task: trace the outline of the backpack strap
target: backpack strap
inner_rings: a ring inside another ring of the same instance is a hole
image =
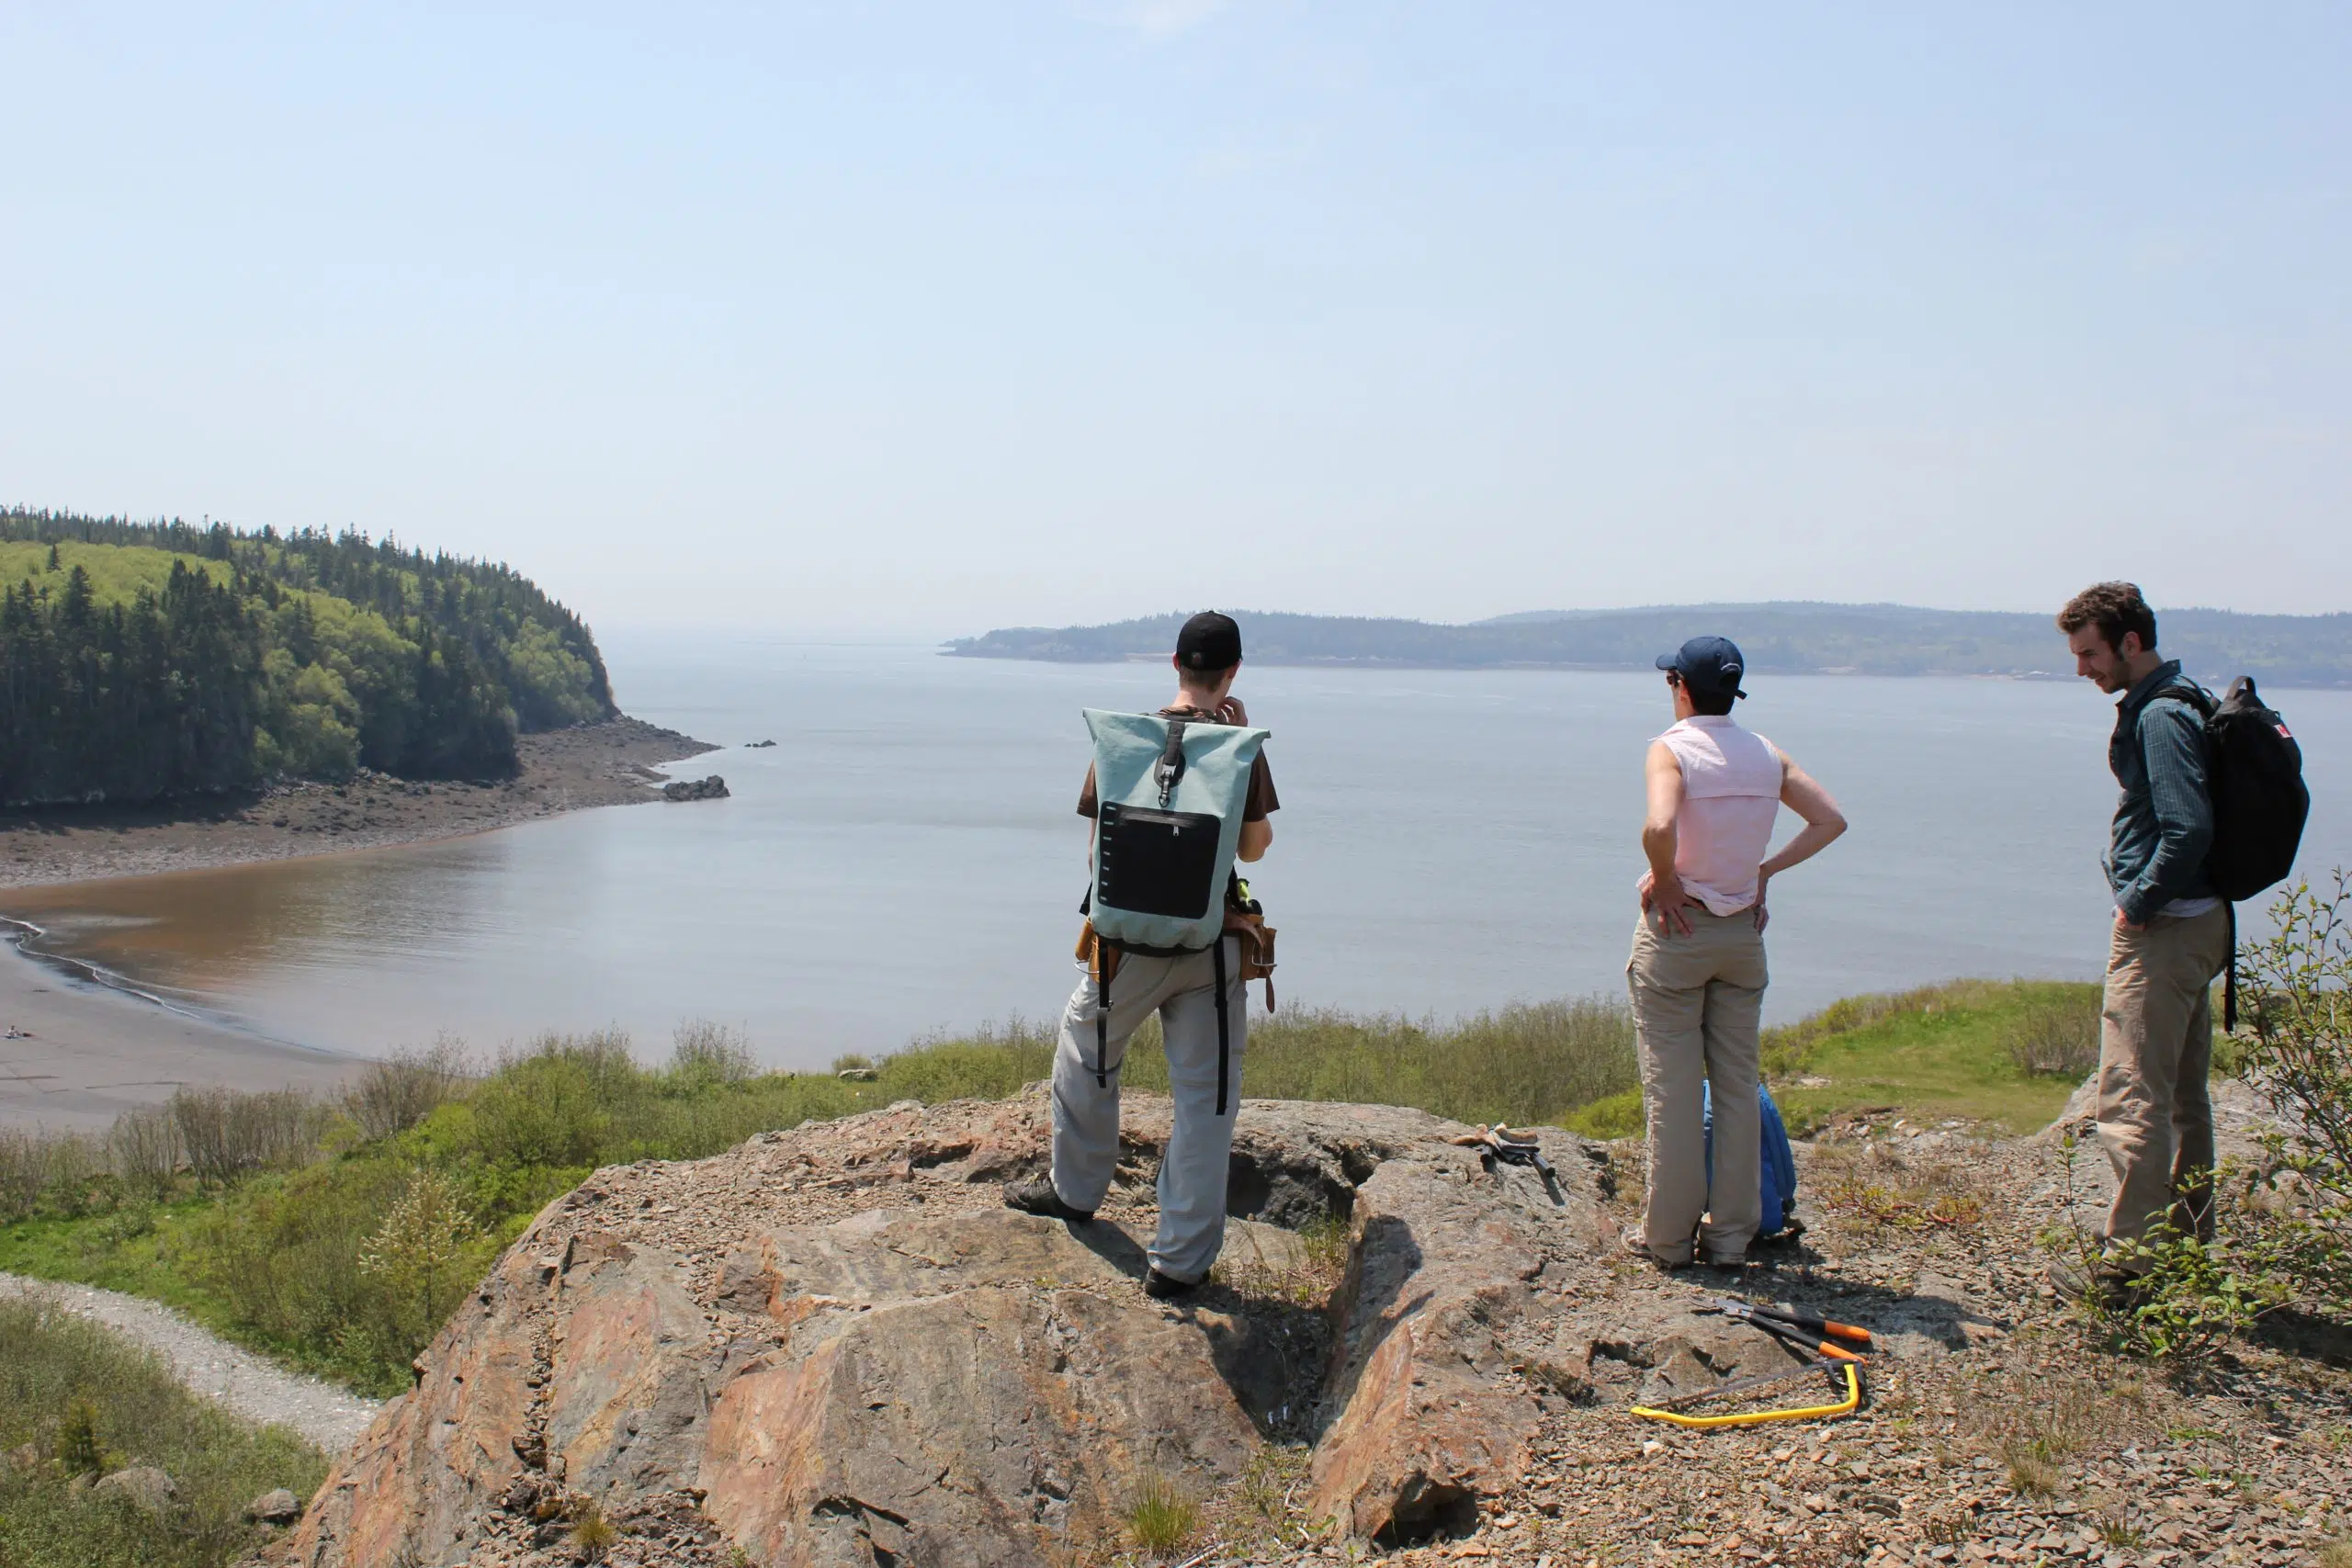
[[[1227,1114],[1229,1058],[1229,1030],[1227,967],[1224,952],[1225,937],[1221,931],[1212,946],[1215,984],[1215,1001],[1218,1035],[1218,1079],[1216,1115],[1222,1117]]]
[[[2184,682],[2162,688],[2150,695],[2150,701],[2162,697],[2171,697],[2183,701],[2197,710],[2203,718],[2209,720],[2213,716],[2218,705],[2217,700],[2200,688]]]
[[[1107,1088],[1107,1034],[1111,1003],[1111,978],[1116,964],[1105,961],[1105,945],[1098,938],[1095,949],[1095,970],[1097,984],[1097,1073],[1098,1088]]]
[[[1159,803],[1161,809],[1167,809],[1176,784],[1185,772],[1186,764],[1182,743],[1187,728],[1187,720],[1171,718],[1168,722],[1168,734],[1161,756],[1154,766],[1153,776],[1159,792]]]
[[[2238,983],[2236,963],[2237,931],[2233,902],[2225,899],[2222,904],[2227,915],[2229,954],[2225,969],[2224,990],[2224,1015],[2223,1027],[2225,1034],[2234,1032],[2236,1025]]]

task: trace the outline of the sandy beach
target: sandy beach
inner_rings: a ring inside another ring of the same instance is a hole
[[[356,1064],[354,1058],[269,1041],[70,976],[17,951],[12,942],[0,948],[0,1032],[13,1028],[29,1038],[0,1038],[0,1127],[44,1127],[52,1131],[103,1131],[126,1109],[162,1102],[181,1084],[225,1087],[252,1091],[289,1088],[331,1091]]]
[[[608,724],[520,738],[521,774],[512,781],[488,785],[364,776],[343,785],[301,784],[167,807],[53,807],[0,813],[0,915],[8,911],[6,891],[434,841],[487,831],[586,807],[654,801],[662,778],[653,767],[717,749],[674,731],[624,717]],[[106,986],[17,951],[15,929],[0,928],[0,1126],[100,1131],[126,1108],[162,1101],[179,1085],[330,1090],[357,1064],[354,1057],[268,1039]]]

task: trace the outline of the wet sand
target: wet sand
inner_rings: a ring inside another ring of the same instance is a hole
[[[30,1038],[0,1038],[0,1127],[44,1127],[52,1131],[103,1131],[126,1109],[162,1102],[181,1084],[255,1091],[294,1087],[324,1093],[336,1088],[358,1062],[348,1056],[279,1043],[83,980],[18,953],[11,940],[0,947],[0,1035],[13,1027]]]
[[[653,767],[717,749],[676,732],[627,718],[606,724],[520,739],[521,775],[500,784],[418,783],[369,774],[342,786],[305,784],[163,807],[58,807],[0,813],[0,890],[34,888],[425,842],[478,833],[592,807],[656,801],[662,778]],[[333,1091],[360,1059],[269,1039],[79,976],[71,968],[18,952],[19,929],[0,926],[0,1127],[102,1131],[125,1109],[161,1102],[179,1086]]]

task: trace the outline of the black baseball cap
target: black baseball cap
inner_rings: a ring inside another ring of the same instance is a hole
[[[1235,620],[1220,613],[1206,610],[1191,617],[1181,629],[1174,652],[1178,662],[1188,671],[1202,672],[1221,671],[1238,664],[1242,657],[1240,635]]]
[[[1738,687],[1746,667],[1739,649],[1728,639],[1718,637],[1702,636],[1687,640],[1677,652],[1659,656],[1655,662],[1657,669],[1675,672],[1692,691],[1710,696],[1747,697],[1747,694]]]

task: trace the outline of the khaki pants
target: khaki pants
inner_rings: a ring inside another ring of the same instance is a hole
[[[2143,931],[2114,928],[2103,1000],[2096,1126],[2119,1185],[2105,1231],[2109,1242],[2140,1240],[2152,1225],[2170,1214],[2183,1230],[2210,1237],[2211,1228],[2210,1172],[2215,1157],[2209,1086],[2212,1028],[2208,989],[2229,957],[2228,913],[2219,908],[2193,918],[2156,916]]]
[[[1195,1282],[1205,1277],[1222,1249],[1230,1154],[1247,1035],[1247,1014],[1238,942],[1224,936],[1229,1054],[1225,1115],[1217,1114],[1219,1055],[1215,959],[1208,950],[1170,957],[1125,954],[1113,975],[1107,1035],[1098,1040],[1099,990],[1089,965],[1064,1012],[1054,1066],[1051,1180],[1063,1202],[1089,1212],[1099,1207],[1114,1179],[1120,1141],[1120,1073],[1130,1036],[1152,1012],[1159,1013],[1173,1104],[1172,1130],[1158,1177],[1159,1225],[1148,1253],[1150,1264],[1177,1280]]]
[[[1659,934],[1646,915],[1638,922],[1627,974],[1637,1035],[1646,1122],[1648,1183],[1644,1239],[1653,1256],[1676,1266],[1692,1260],[1694,1234],[1707,1216],[1700,1247],[1709,1258],[1742,1258],[1760,1222],[1760,1117],[1758,1101],[1760,1006],[1768,977],[1763,939],[1750,911],[1718,917],[1696,907],[1687,908],[1691,934]],[[1714,1141],[1711,1185],[1702,1115],[1702,1082],[1713,1084]]]

